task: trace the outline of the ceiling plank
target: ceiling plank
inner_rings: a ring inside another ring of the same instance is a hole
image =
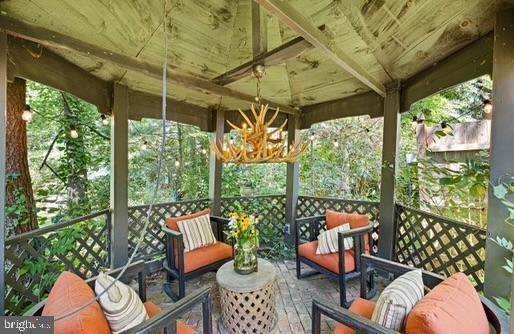
[[[9,57],[12,62],[10,67],[11,71],[10,75],[34,81],[74,95],[96,106],[101,113],[107,114],[111,114],[112,84],[102,80],[47,49],[30,41],[12,37],[9,37],[8,41],[9,49]]]
[[[141,61],[136,58],[117,53],[76,39],[68,36],[39,27],[37,27],[3,16],[0,22],[0,29],[4,29],[11,35],[39,43],[47,47],[63,49],[76,52],[108,62],[112,63],[124,69],[143,73],[148,76],[159,79],[162,79],[162,68],[158,66]],[[255,103],[255,97],[249,94],[239,92],[198,77],[194,77],[177,72],[171,67],[167,82],[173,83],[204,92],[207,94],[213,94],[225,96],[252,103]],[[263,103],[279,108],[282,112],[296,115],[300,114],[300,111],[292,107],[261,99]]]
[[[313,105],[307,106],[303,108],[301,129],[305,129],[310,128],[313,124],[340,118],[367,115],[373,118],[383,116],[384,106],[384,99],[379,95],[371,91],[364,93],[355,95],[337,100],[329,101]]]
[[[251,74],[252,70],[254,64],[261,64],[267,67],[281,64],[292,58],[296,57],[308,49],[313,48],[312,44],[305,40],[302,36],[299,36],[269,51],[259,55],[253,59],[213,79],[213,81],[221,85],[225,85],[239,80]],[[321,31],[325,31],[325,24],[317,28]]]
[[[411,105],[417,101],[451,87],[487,74],[492,75],[493,49],[493,33],[489,33],[475,41],[428,68],[409,78],[402,85],[402,90],[400,112],[408,111]]]
[[[339,66],[352,75],[381,96],[385,96],[385,88],[383,84],[379,82],[372,76],[358,63],[330,41],[327,37],[314,26],[300,13],[290,5],[284,1],[278,0],[255,0],[263,7],[276,16],[286,25],[308,41],[322,52]]]
[[[252,49],[254,58],[259,55],[266,52],[268,48],[267,37],[267,19],[265,14],[261,8],[256,2],[252,1]]]

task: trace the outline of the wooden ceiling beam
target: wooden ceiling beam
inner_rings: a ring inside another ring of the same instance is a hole
[[[267,19],[265,14],[259,5],[252,0],[252,49],[254,58],[259,55],[266,52],[268,48],[267,37]]]
[[[384,99],[379,95],[374,92],[368,92],[359,94],[344,98],[303,107],[301,127],[303,129],[310,128],[313,124],[340,118],[368,115],[372,118],[380,117],[383,116],[384,108]]]
[[[43,28],[30,25],[2,15],[2,20],[0,20],[0,29],[6,30],[10,35],[33,41],[47,47],[67,50],[114,64],[126,70],[142,73],[150,77],[158,79],[162,79],[162,68],[146,62],[141,61],[136,58],[117,53],[77,39]],[[255,102],[255,97],[249,94],[239,92],[217,84],[208,80],[179,73],[175,69],[170,67],[168,82],[201,91],[207,94],[214,94],[228,97],[251,103]],[[279,104],[263,99],[261,99],[263,103],[269,104],[270,106],[279,107],[282,112],[292,114],[299,115],[300,111],[290,106]]]
[[[267,67],[281,64],[292,58],[296,57],[308,49],[314,48],[312,44],[305,40],[301,35],[273,49],[257,56],[253,59],[213,79],[213,81],[221,85],[225,85],[239,80],[251,74],[254,65],[261,64]],[[325,24],[317,28],[321,31],[325,31]]]
[[[352,58],[335,45],[321,32],[306,19],[303,15],[293,8],[290,4],[280,0],[255,0],[264,8],[274,15],[283,23],[301,36],[317,48],[339,66],[381,96],[385,96],[386,92],[384,85],[377,80],[365,69]]]
[[[411,105],[415,102],[449,88],[487,74],[492,75],[493,51],[493,33],[491,32],[452,54],[428,68],[414,75],[402,83],[400,112],[404,112],[408,111]]]

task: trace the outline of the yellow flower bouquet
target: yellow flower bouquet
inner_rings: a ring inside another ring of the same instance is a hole
[[[235,246],[234,267],[235,271],[241,274],[248,274],[257,271],[257,253],[259,246],[259,242],[258,237],[259,233],[256,227],[258,221],[257,218],[251,215],[247,215],[234,212],[230,214],[229,231],[227,235],[235,241]]]

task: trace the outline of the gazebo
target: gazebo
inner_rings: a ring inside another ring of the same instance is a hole
[[[97,1],[45,0],[27,1],[7,0],[0,3],[0,182],[5,184],[5,119],[7,100],[7,83],[18,77],[38,82],[69,93],[95,105],[100,113],[111,117],[111,208],[64,223],[4,239],[3,227],[0,231],[0,267],[0,309],[7,314],[20,314],[35,298],[32,292],[41,276],[29,281],[18,279],[25,258],[49,256],[50,250],[44,247],[34,248],[35,241],[42,245],[58,237],[58,230],[83,223],[85,233],[72,262],[62,258],[67,269],[89,277],[96,275],[101,267],[119,268],[126,263],[141,231],[148,205],[129,207],[127,191],[128,169],[128,121],[160,117],[162,68],[165,38],[168,44],[167,119],[192,125],[212,134],[213,140],[223,141],[227,120],[237,124],[242,122],[238,109],[248,112],[250,104],[255,102],[255,85],[252,71],[255,65],[264,65],[267,72],[261,88],[262,101],[281,110],[276,125],[288,119],[287,135],[289,144],[299,143],[301,131],[317,123],[339,118],[366,115],[384,120],[380,203],[303,196],[299,184],[299,163],[287,163],[287,189],[285,194],[252,199],[271,208],[263,214],[264,220],[293,244],[296,218],[324,213],[327,208],[368,215],[375,226],[374,250],[378,256],[446,275],[462,270],[488,298],[511,292],[511,280],[502,268],[504,258],[512,256],[492,240],[498,235],[514,240],[514,233],[504,221],[510,214],[490,189],[487,231],[395,203],[395,172],[397,167],[400,117],[414,102],[453,86],[486,74],[492,75],[494,112],[491,121],[490,180],[493,185],[503,175],[514,175],[514,111],[514,5],[513,1],[463,0],[450,1],[364,0],[355,1],[259,0],[193,0],[171,1],[164,14],[162,1]],[[209,208],[215,215],[226,216],[236,204],[247,205],[250,199],[243,197],[223,198],[221,188],[223,164],[211,153],[209,198],[153,205],[151,224],[138,257],[154,270],[162,268],[158,258],[164,253],[164,239],[160,228],[165,218]],[[0,188],[0,226],[4,226],[5,186]]]

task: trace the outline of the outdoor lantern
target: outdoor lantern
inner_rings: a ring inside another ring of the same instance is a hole
[[[22,120],[26,122],[30,122],[32,119],[32,113],[30,105],[26,104],[22,113]]]
[[[488,115],[492,113],[493,109],[493,108],[492,104],[490,100],[486,100],[484,101],[484,105],[483,107],[484,113]]]
[[[79,136],[79,134],[76,128],[74,127],[73,126],[70,130],[70,137],[74,139],[77,139]]]
[[[109,124],[109,120],[103,113],[101,116],[103,126],[104,125],[108,125]]]

